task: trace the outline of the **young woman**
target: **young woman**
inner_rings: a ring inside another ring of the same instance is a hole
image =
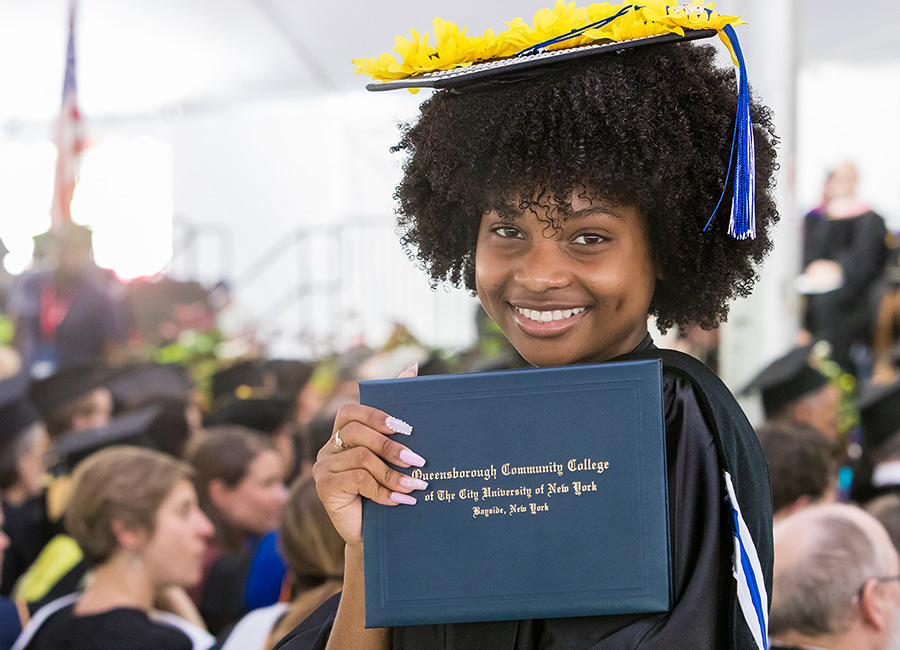
[[[281,602],[252,611],[237,623],[226,638],[220,640],[222,650],[268,650],[324,602],[341,590],[344,559],[344,541],[336,531],[316,493],[315,483],[311,473],[297,478],[290,489],[280,524],[280,544],[291,573],[293,597],[289,603]]]
[[[14,646],[15,650],[28,650],[132,648],[187,650],[210,647],[214,639],[199,626],[199,617],[181,588],[195,584],[200,578],[203,555],[213,527],[198,506],[189,466],[160,453],[141,448],[115,447],[97,452],[77,467],[65,516],[66,528],[78,543],[92,570],[84,593],[67,596],[45,606],[35,614]],[[178,611],[192,621],[154,610],[162,602],[169,611]]]
[[[315,471],[319,496],[347,544],[344,592],[298,627],[286,648],[488,648],[493,649],[764,648],[768,594],[771,584],[771,506],[765,462],[749,423],[726,388],[702,363],[655,348],[648,334],[648,316],[663,330],[693,321],[710,328],[726,316],[730,299],[750,293],[777,217],[771,192],[774,169],[774,139],[768,110],[752,101],[744,83],[739,94],[732,71],[716,67],[713,48],[686,42],[635,42],[608,48],[609,52],[541,65],[500,78],[456,83],[424,102],[418,122],[405,128],[397,150],[408,155],[397,193],[402,244],[415,254],[435,283],[459,283],[477,294],[484,308],[523,357],[536,367],[654,357],[662,358],[674,601],[670,612],[661,613],[365,629],[361,499],[415,508],[415,491],[427,487],[402,470],[427,463],[414,452],[416,433],[400,442],[394,434],[410,430],[387,413],[359,405],[343,407],[335,419],[333,440],[320,451]],[[606,16],[599,39],[677,33],[681,28],[710,27],[728,32],[727,19],[696,6],[688,10],[652,3],[656,11],[633,6],[591,5],[581,24]],[[541,27],[578,17],[572,3],[535,16]],[[737,216],[755,211],[755,227],[728,227],[733,197]],[[436,56],[412,44],[405,65],[429,64]],[[465,51],[452,28],[442,23],[437,38]],[[488,52],[500,35],[467,44]],[[735,136],[736,112],[744,118]]]
[[[193,594],[206,624],[215,635],[246,614],[246,594],[249,580],[254,577],[254,563],[261,543],[269,533],[277,529],[286,496],[284,483],[285,463],[270,438],[243,427],[211,427],[201,442],[188,456],[196,472],[195,481],[201,506],[215,525],[215,534],[204,564],[204,576],[198,589]],[[263,575],[255,577],[272,584],[278,595],[285,574],[284,565],[261,568]]]

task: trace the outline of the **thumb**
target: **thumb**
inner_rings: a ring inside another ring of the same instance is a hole
[[[403,378],[416,377],[418,374],[418,363],[414,362],[409,365],[406,370],[405,370],[398,375],[398,378]]]

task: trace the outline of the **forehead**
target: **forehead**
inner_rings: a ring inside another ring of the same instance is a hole
[[[538,190],[530,195],[519,193],[501,197],[485,214],[494,213],[508,220],[514,220],[524,217],[535,217],[561,221],[600,213],[623,220],[640,212],[635,206],[605,194],[582,187],[576,187],[576,189],[560,195],[546,190]]]

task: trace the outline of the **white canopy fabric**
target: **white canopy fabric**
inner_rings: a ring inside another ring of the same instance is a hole
[[[395,34],[407,34],[410,28],[428,32],[435,15],[468,27],[471,33],[481,34],[485,28],[503,29],[505,21],[517,16],[529,21],[537,9],[552,5],[552,0],[381,0],[152,0],[80,0],[77,43],[79,98],[83,114],[96,119],[145,116],[167,110],[186,111],[279,96],[310,96],[361,89],[367,78],[353,75],[352,57],[375,56],[391,48]],[[67,0],[0,0],[0,125],[28,124],[53,119],[58,112],[64,62]],[[900,42],[893,33],[900,20],[900,4],[887,0],[866,0],[856,3],[834,0],[783,0],[796,2],[798,50],[800,63],[823,60],[868,61],[900,58]],[[717,5],[722,12],[740,14],[743,1],[724,0]]]

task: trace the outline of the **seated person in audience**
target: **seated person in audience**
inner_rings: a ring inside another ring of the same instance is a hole
[[[47,543],[33,551],[37,556],[15,584],[13,593],[23,612],[34,612],[51,601],[80,589],[87,567],[82,550],[60,520],[68,504],[71,492],[71,472],[83,459],[104,448],[119,444],[129,444],[150,447],[149,433],[158,413],[157,409],[153,408],[114,418],[106,425],[79,431],[70,431],[60,436],[54,443],[48,457],[57,474],[47,493],[46,517],[58,527],[53,528],[54,535]]]
[[[860,416],[861,444],[861,454],[855,479],[855,488],[852,494],[853,500],[862,503],[889,492],[900,492],[900,449],[900,437],[896,437],[900,432],[900,380],[889,384],[868,384],[863,386],[856,401]]]
[[[900,495],[895,493],[880,496],[866,503],[864,507],[865,511],[877,519],[886,529],[895,547],[900,551]]]
[[[226,637],[220,638],[221,650],[268,650],[324,602],[341,590],[344,560],[344,542],[335,529],[317,495],[314,480],[311,474],[304,474],[293,483],[281,517],[280,532],[281,545],[292,577],[292,600],[288,603],[279,603],[251,612],[239,621]]]
[[[269,532],[277,529],[286,495],[286,489],[283,482],[285,471],[284,461],[268,437],[243,427],[215,427],[209,429],[201,443],[187,455],[196,472],[195,481],[201,506],[214,525],[215,534],[204,564],[204,576],[199,586],[191,592],[210,630],[216,635],[247,612],[247,587],[252,565],[261,542]],[[282,566],[265,570],[262,577],[280,587],[286,574]]]
[[[838,423],[840,391],[816,366],[813,357],[813,345],[795,348],[766,366],[742,392],[760,391],[766,420],[784,420],[809,424],[817,428],[829,441],[836,442],[839,436]]]
[[[99,451],[79,465],[73,476],[72,494],[65,515],[66,527],[79,544],[92,571],[85,591],[60,598],[39,610],[24,629],[16,646],[17,650],[141,649],[154,650],[209,648],[213,641],[182,589],[199,581],[207,539],[213,533],[211,524],[199,508],[188,465],[158,452],[134,447],[119,446]],[[161,602],[182,616],[161,613],[154,608]]]
[[[900,638],[900,559],[883,526],[873,517],[854,505],[826,504],[803,509],[780,522],[774,528],[775,556],[773,596],[769,623],[770,649],[777,650],[816,648],[823,650],[887,650],[895,647]]]
[[[833,446],[820,431],[811,425],[785,421],[772,421],[755,430],[769,465],[769,474],[772,490],[774,521],[778,521],[798,510],[821,501],[833,501],[836,494],[837,477]]]
[[[15,376],[0,380],[0,497],[10,545],[2,562],[2,576],[0,580],[0,595],[9,596],[15,582],[34,560],[42,547],[56,533],[56,527],[47,518],[44,486],[45,472],[43,456],[47,446],[47,433],[34,408],[27,399],[28,379],[23,372]]]
[[[11,598],[0,596],[0,650],[10,650],[18,635],[21,630],[20,618],[15,603]],[[10,540],[4,530],[5,522],[3,512],[4,511],[0,510],[0,565],[4,560],[4,555],[10,544]]]
[[[112,395],[106,384],[110,377],[110,371],[101,364],[81,364],[61,369],[49,376],[33,383],[30,390],[30,397],[46,425],[50,437],[54,440],[67,431],[88,429],[104,425],[109,422],[113,411],[113,400]]]

